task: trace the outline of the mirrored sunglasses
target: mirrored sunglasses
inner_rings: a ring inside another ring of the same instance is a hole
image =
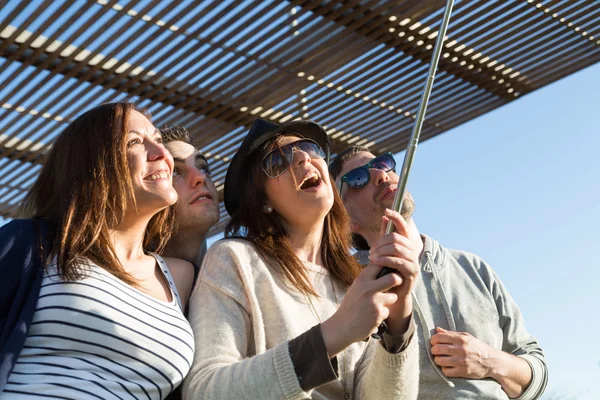
[[[385,153],[373,159],[365,165],[356,168],[343,175],[340,181],[339,191],[341,191],[344,182],[354,189],[358,189],[363,187],[370,181],[370,174],[369,169],[377,169],[386,172],[395,171],[396,164],[392,153]]]
[[[276,178],[285,172],[293,161],[295,151],[303,151],[311,158],[316,158],[325,159],[326,155],[324,151],[315,141],[308,139],[303,139],[298,141],[281,146],[270,151],[263,159],[263,170],[268,177],[272,178]]]

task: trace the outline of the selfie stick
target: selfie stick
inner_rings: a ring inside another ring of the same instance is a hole
[[[407,182],[421,132],[424,119],[433,84],[438,63],[443,47],[445,37],[454,1],[452,0],[447,0],[446,8],[433,52],[428,75],[413,128],[411,138],[406,151],[395,195],[392,209],[400,213],[403,201]],[[386,231],[386,235],[394,231],[394,224],[389,220]]]
[[[447,0],[443,17],[434,48],[427,78],[421,99],[419,108],[417,112],[410,140],[405,155],[393,203],[392,209],[400,213],[402,206],[408,178],[419,139],[423,123],[434,80],[437,67],[442,50],[454,2],[454,0]],[[377,332],[371,336],[379,339],[388,328],[384,321],[379,327]],[[388,267],[384,267],[377,277],[396,271]],[[389,220],[386,230],[386,234],[392,233],[394,229],[393,221]]]

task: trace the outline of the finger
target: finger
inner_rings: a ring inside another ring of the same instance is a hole
[[[441,367],[456,367],[457,365],[457,359],[451,356],[435,356],[434,359],[435,364]]]
[[[452,336],[458,341],[462,341],[466,340],[470,338],[474,338],[471,334],[467,332],[451,331],[440,327],[436,327],[436,332],[441,333],[439,334],[444,334]]]
[[[416,274],[411,265],[413,265],[405,260],[394,257],[378,257],[376,262],[374,262],[375,264],[391,268],[399,273],[403,277],[410,277],[416,275]]]
[[[441,344],[437,344],[432,346],[431,351],[432,354],[438,356],[453,356],[458,354],[458,352],[455,346],[451,345]]]
[[[392,243],[398,243],[402,245],[407,248],[412,249],[412,244],[410,240],[396,232],[391,232],[393,233],[383,235],[377,239],[371,248],[372,251],[382,246]]]
[[[380,232],[379,236],[380,238],[385,236],[386,235],[387,227],[389,220],[386,216],[383,216],[382,218],[382,222],[380,228]]]
[[[408,254],[404,251],[396,249],[392,247],[386,250],[384,254],[378,254],[373,256],[369,256],[371,262],[375,263],[379,265],[383,265],[388,266],[383,261],[388,258],[391,259],[399,260],[399,262],[411,265],[415,265],[417,264],[416,260],[412,259],[410,254]]]
[[[432,345],[441,344],[455,344],[457,341],[457,337],[450,332],[446,333],[437,333],[432,336],[431,341],[430,341]]]
[[[392,234],[379,238],[369,252],[369,256],[373,257],[389,255],[401,255],[409,260],[414,257],[414,251],[409,240],[396,233],[392,233]]]
[[[385,292],[397,286],[400,286],[404,281],[402,277],[398,274],[394,273],[390,273],[379,278],[374,281],[373,292]]]
[[[380,265],[373,263],[369,263],[366,268],[362,271],[361,275],[364,275],[369,281],[376,280],[378,275],[380,272],[382,268]]]
[[[403,236],[408,237],[409,233],[408,227],[406,222],[399,212],[389,209],[385,209],[385,217],[386,217],[393,222],[396,232]]]
[[[390,315],[390,311],[389,307],[379,304],[375,307],[377,307],[376,312],[376,318],[374,322],[374,328],[376,328],[380,326],[389,316]],[[375,329],[376,333],[377,329]]]
[[[380,309],[380,312],[379,316],[380,318],[377,325],[379,325],[388,318],[390,313],[389,308],[385,306]]]
[[[374,297],[375,302],[382,305],[386,307],[388,307],[394,304],[395,304],[398,299],[398,297],[395,293],[389,292],[390,293],[384,292],[382,293],[376,293]]]
[[[458,367],[442,367],[442,373],[447,377],[461,377],[460,370]]]

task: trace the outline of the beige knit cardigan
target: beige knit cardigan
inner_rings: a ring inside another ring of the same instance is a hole
[[[226,239],[215,243],[208,251],[196,286],[190,299],[190,321],[195,337],[195,359],[182,389],[186,400],[207,399],[261,399],[357,399],[372,400],[417,399],[419,372],[417,339],[415,334],[407,349],[398,354],[388,353],[378,340],[371,339],[367,342],[354,343],[337,356],[339,379],[308,392],[303,391],[296,375],[287,342],[328,318],[336,311],[345,291],[333,283],[326,269],[313,264],[307,264],[307,270],[320,297],[309,298],[296,290],[273,268],[262,259],[251,242],[243,239]]]

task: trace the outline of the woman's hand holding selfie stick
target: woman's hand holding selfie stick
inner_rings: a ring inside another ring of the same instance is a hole
[[[371,263],[365,268],[349,289],[336,313],[321,325],[323,337],[330,357],[332,357],[354,342],[360,341],[374,333],[382,322],[387,319],[391,335],[400,334],[406,331],[412,311],[412,302],[411,293],[419,273],[418,250],[411,245],[411,234],[405,221],[399,213],[388,209],[382,221],[381,231],[384,232],[389,221],[395,225],[397,232],[383,235],[376,241],[370,252]],[[388,266],[398,273],[380,276],[382,264]]]

